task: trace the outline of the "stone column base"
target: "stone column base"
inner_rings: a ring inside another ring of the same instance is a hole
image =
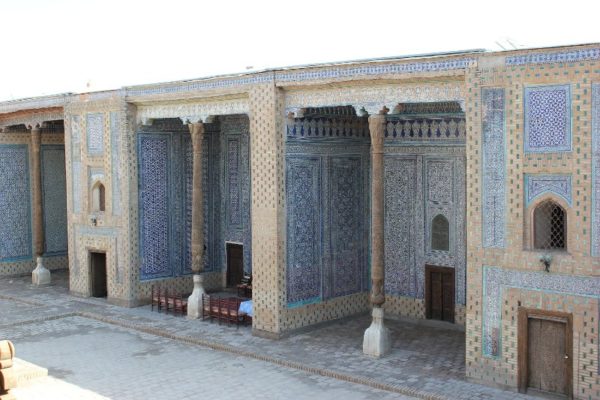
[[[363,345],[363,354],[378,358],[387,355],[391,350],[391,342],[389,330],[384,325],[384,310],[380,307],[374,307],[372,313],[373,318],[372,323],[369,328],[365,331]]]
[[[202,314],[203,304],[203,295],[206,293],[203,287],[203,276],[199,274],[195,274],[193,277],[194,287],[192,293],[188,299],[187,312],[187,319],[196,319],[201,318]]]
[[[32,284],[39,286],[43,285],[47,285],[51,283],[51,274],[48,269],[44,267],[42,257],[37,257],[37,265],[32,274]]]

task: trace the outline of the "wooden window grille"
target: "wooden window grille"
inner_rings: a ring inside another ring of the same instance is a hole
[[[566,249],[566,215],[565,211],[561,206],[554,202],[549,200],[542,203],[535,208],[533,217],[534,221],[534,249],[541,249],[550,250],[557,249]]]

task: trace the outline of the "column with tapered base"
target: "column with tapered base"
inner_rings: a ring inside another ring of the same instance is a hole
[[[34,251],[37,263],[36,267],[32,273],[32,283],[35,285],[46,285],[51,283],[51,276],[50,272],[43,264],[44,239],[43,220],[41,174],[40,150],[41,142],[41,135],[40,126],[36,124],[32,124],[31,129],[32,168],[33,216],[34,246]]]
[[[192,224],[191,241],[192,263],[191,268],[194,274],[193,278],[194,286],[193,291],[188,300],[187,317],[191,319],[197,319],[201,317],[203,305],[203,296],[205,293],[203,286],[203,276],[200,274],[204,267],[203,263],[204,249],[204,237],[203,233],[204,221],[204,217],[202,197],[203,192],[202,183],[202,142],[204,131],[204,123],[191,123],[188,125],[190,132],[193,146],[192,201]]]
[[[391,341],[389,331],[384,325],[384,312],[382,306],[385,301],[384,286],[384,217],[383,210],[384,206],[383,157],[383,141],[387,110],[385,107],[380,113],[369,117],[369,127],[371,139],[371,162],[372,166],[371,197],[372,208],[371,213],[371,278],[372,282],[371,297],[371,302],[373,306],[372,315],[372,325],[365,331],[363,343],[363,353],[370,356],[379,357],[386,355],[391,349]]]

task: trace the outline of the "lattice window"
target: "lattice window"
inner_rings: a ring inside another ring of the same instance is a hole
[[[431,226],[431,246],[432,250],[449,251],[449,222],[443,215],[439,214],[433,218]]]
[[[534,248],[539,249],[566,249],[566,212],[562,207],[553,201],[549,200],[542,203],[535,208],[533,216],[534,228],[533,232],[534,236]]]

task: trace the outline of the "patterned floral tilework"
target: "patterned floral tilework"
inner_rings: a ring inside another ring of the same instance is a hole
[[[464,176],[465,166],[463,157],[439,153],[440,149],[432,150],[434,154],[426,154],[424,147],[411,148],[416,154],[405,154],[406,149],[397,149],[398,153],[390,153],[395,150],[390,147],[384,159],[385,245],[385,290],[387,294],[424,299],[425,279],[424,268],[425,264],[452,267],[456,272],[456,304],[465,304],[465,284],[466,274],[464,225],[465,221],[465,187]],[[449,251],[434,250],[431,246],[432,221],[437,215],[441,215],[449,221]]]
[[[483,247],[490,247],[503,248],[505,244],[505,194],[506,188],[505,177],[506,173],[505,168],[506,163],[504,118],[505,100],[504,89],[488,88],[482,88],[482,204],[482,217]]]
[[[287,270],[287,294],[288,306],[293,307],[361,292],[367,289],[368,214],[363,211],[368,208],[366,175],[363,171],[368,170],[368,146],[366,142],[346,141],[324,142],[316,138],[313,142],[294,138],[288,142],[286,162],[287,166],[287,210],[288,216],[287,247],[288,251]]]
[[[597,257],[600,256],[600,83],[596,83],[592,85],[592,234],[591,247],[592,255]]]
[[[388,74],[399,74],[444,71],[467,68],[476,61],[472,58],[461,58],[442,61],[420,62],[393,64],[389,63],[383,64],[367,64],[350,68],[338,67],[293,71],[288,72],[286,71],[278,72],[276,76],[277,81],[285,82],[296,81],[303,81],[321,79],[343,78],[365,76]]]
[[[77,115],[73,115],[71,122],[71,162],[72,196],[72,204],[74,213],[80,213],[82,208],[81,200],[82,198],[81,176],[82,171],[81,148],[81,117]]]
[[[544,86],[526,87],[524,95],[525,129],[525,152],[554,152],[571,150],[571,98],[569,85],[556,85],[554,86]]]
[[[419,176],[421,165],[415,157],[386,157],[384,161],[384,180],[385,184],[384,195],[385,222],[384,233],[386,239],[384,243],[385,265],[385,292],[389,294],[417,298],[423,298],[422,272],[417,266],[418,261],[416,249],[420,246],[414,244],[422,241],[422,228],[415,217],[416,212],[420,211],[423,202],[422,191],[416,189],[420,186]]]
[[[111,153],[111,163],[112,197],[112,213],[115,215],[121,215],[121,190],[120,186],[121,180],[121,168],[120,164],[121,156],[121,145],[120,128],[119,113],[111,111],[110,116]]]
[[[525,191],[526,207],[537,197],[545,193],[553,193],[561,197],[570,205],[572,205],[572,197],[571,176],[567,175],[531,175],[527,174],[525,177]]]
[[[169,215],[170,211],[169,196],[169,163],[170,143],[167,135],[144,137],[140,136],[139,143],[139,174],[140,188],[139,192],[140,214],[140,240],[141,278],[145,279],[168,276],[172,275],[169,253]]]
[[[87,150],[88,154],[93,155],[102,155],[104,150],[104,114],[87,114]]]
[[[587,277],[551,274],[544,272],[537,272],[510,270],[494,267],[484,267],[483,280],[483,355],[490,357],[497,357],[501,355],[501,330],[503,291],[508,288],[518,288],[593,297],[600,298],[600,277]]]
[[[321,272],[322,268],[320,226],[321,215],[320,210],[320,159],[316,157],[310,158],[287,158],[287,196],[288,202],[287,231],[288,239],[287,286],[287,298],[288,304],[299,304],[321,300]]]
[[[65,159],[64,145],[42,145],[41,150],[42,182],[43,206],[43,214],[45,245],[45,255],[64,255],[67,251],[67,213]]]
[[[22,259],[30,259],[32,255],[31,210],[29,173],[29,154],[27,145],[0,145],[0,261],[12,261]]]
[[[532,53],[514,56],[506,57],[505,61],[506,65],[544,64],[549,63],[559,63],[574,62],[588,60],[596,60],[600,59],[600,48],[589,48],[589,49],[565,51],[537,53]]]

